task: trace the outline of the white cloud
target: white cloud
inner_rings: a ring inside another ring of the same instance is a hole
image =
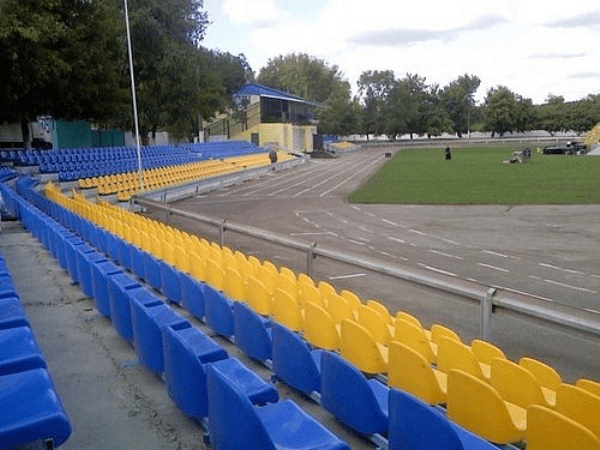
[[[261,25],[270,24],[274,22],[279,21],[286,17],[285,12],[278,7],[276,0],[224,0],[222,5],[223,11],[232,23],[237,24],[250,24]]]
[[[229,22],[223,25],[220,36],[231,41],[231,47],[245,53],[253,69],[258,72],[270,58],[294,52],[305,52],[340,68],[354,87],[362,71],[392,69],[398,78],[411,73],[427,77],[427,82],[445,85],[465,73],[477,75],[483,81],[476,97],[482,99],[489,88],[500,84],[536,102],[542,102],[549,92],[574,100],[600,91],[592,76],[575,78],[574,74],[588,74],[597,69],[600,58],[600,28],[591,26],[599,15],[597,0],[572,0],[560,3],[537,0],[421,0],[414,2],[399,2],[395,0],[339,0],[305,1],[302,8],[291,0],[255,0],[207,0],[220,2]],[[220,49],[229,50],[226,45],[219,43]]]

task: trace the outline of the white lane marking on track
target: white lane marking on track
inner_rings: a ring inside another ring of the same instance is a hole
[[[543,281],[551,284],[571,289],[581,292],[584,292],[593,294],[597,294],[597,291],[596,291],[589,289],[570,285],[552,280],[546,279],[543,280]]]
[[[329,232],[301,232],[297,233],[290,233],[290,236],[301,236],[320,235],[325,235],[332,234]]]
[[[480,252],[493,256],[495,256],[503,258],[508,258],[518,260],[520,260],[520,258],[513,256],[508,255],[492,251],[487,250],[483,250]]]
[[[352,239],[348,239],[349,242],[357,245],[364,246],[365,244],[366,243],[362,242]]]
[[[460,260],[464,260],[464,258],[459,256],[446,253],[430,249],[430,250],[427,251],[438,255],[443,256],[454,259]]]
[[[478,265],[482,267],[487,268],[494,270],[500,271],[506,273],[510,273],[510,270],[487,264],[482,263],[478,263]]]
[[[388,236],[387,238],[396,242],[403,243],[401,244],[406,244],[406,241],[402,239],[398,238],[396,238]]]
[[[360,210],[362,209],[354,205],[351,205],[352,208],[358,211],[362,211]]]
[[[422,263],[418,263],[418,265],[426,269],[442,274],[448,275],[453,277],[457,277],[457,275],[451,272],[450,272],[440,269],[435,268]]]
[[[327,279],[331,280],[336,280],[353,278],[362,277],[367,275],[364,273],[356,273],[358,274],[353,274],[338,276],[332,276]]]
[[[427,234],[418,230],[413,229],[409,229],[410,232],[423,236],[427,236]]]
[[[441,240],[444,242],[454,245],[461,245],[460,243],[449,239],[442,238]]]
[[[571,274],[584,275],[585,275],[585,273],[571,269],[568,269],[553,265],[545,263],[540,263],[538,264],[542,267],[563,271]]]

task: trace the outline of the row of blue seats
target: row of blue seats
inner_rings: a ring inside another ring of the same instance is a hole
[[[367,380],[358,369],[335,353],[313,349],[297,334],[260,316],[243,303],[233,302],[222,293],[194,279],[100,229],[90,231],[84,220],[67,211],[63,216],[64,223],[84,237],[88,235],[91,243],[121,266],[102,259],[104,255],[86,256],[94,260],[90,274],[85,276],[79,266],[79,281],[86,295],[93,296],[100,313],[110,317],[120,336],[134,344],[142,364],[157,374],[164,370],[169,395],[186,414],[201,418],[207,414],[213,427],[229,423],[238,423],[220,409],[211,416],[210,383],[196,383],[192,396],[187,381],[169,383],[178,373],[180,379],[186,377],[183,367],[192,367],[204,358],[205,344],[202,340],[189,340],[187,353],[180,354],[181,364],[171,361],[172,335],[178,332],[192,333],[188,323],[182,323],[165,304],[149,294],[141,284],[124,273],[125,268],[164,294],[170,301],[180,305],[219,334],[233,339],[238,347],[251,358],[272,365],[275,376],[293,388],[319,399],[324,408],[353,430],[366,436],[377,434],[390,437],[390,448],[472,448],[491,449],[495,447],[456,426],[429,406],[402,392],[391,390],[376,379]],[[464,447],[421,447],[408,439],[406,429],[413,429],[412,438],[418,440],[429,435],[420,433],[422,426],[407,422],[405,414],[431,415],[430,420],[447,436],[439,442],[463,442]],[[62,263],[75,279],[77,273],[75,260],[65,251]],[[197,367],[194,380],[205,380],[204,373],[210,373],[210,369]],[[211,430],[211,436],[226,436],[231,440],[230,433]],[[109,278],[108,287],[103,283],[105,278]]]
[[[71,434],[71,426],[49,374],[46,361],[37,343],[29,322],[21,305],[19,297],[14,287],[11,274],[2,255],[0,255],[0,449],[9,449],[29,445],[45,444],[47,448],[57,447],[63,444]]]
[[[22,222],[48,249],[63,268],[69,272],[74,282],[80,284],[85,293],[93,297],[99,312],[110,318],[116,330],[122,338],[133,344],[141,363],[151,371],[163,375],[168,394],[178,407],[189,416],[202,420],[208,416],[208,391],[206,375],[208,364],[225,377],[227,383],[250,405],[264,405],[261,410],[278,411],[274,420],[262,423],[264,430],[271,438],[256,436],[246,448],[268,448],[274,445],[286,445],[290,439],[302,448],[308,448],[306,444],[322,443],[324,449],[350,449],[346,445],[290,401],[278,403],[279,397],[277,390],[259,377],[235,358],[230,358],[227,352],[214,341],[192,325],[149,290],[144,287],[123,268],[114,264],[108,255],[95,250],[81,239],[72,231],[33,206],[11,196],[14,202],[19,203]],[[209,421],[211,428],[218,427],[220,420]],[[290,433],[282,433],[282,429],[290,429],[286,423],[296,430]],[[27,189],[30,183],[19,183],[20,189]],[[37,193],[29,190],[29,197],[36,198]],[[222,446],[215,442],[215,448],[232,448]],[[200,290],[211,288],[198,284]],[[253,420],[260,420],[258,413]]]

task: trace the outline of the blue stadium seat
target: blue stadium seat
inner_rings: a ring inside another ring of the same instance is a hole
[[[393,388],[389,395],[389,450],[498,450],[496,446],[466,430],[449,420],[438,410],[407,393]]]
[[[93,290],[92,267],[95,263],[106,262],[106,257],[102,254],[95,251],[82,253],[78,253],[78,269],[80,286],[86,296],[93,298],[94,294]]]
[[[233,313],[233,302],[225,296],[222,292],[218,291],[209,285],[205,285],[205,320],[207,325],[218,334],[226,337],[230,337],[234,335],[235,331]]]
[[[203,367],[206,363],[228,358],[228,353],[212,339],[189,324],[175,326],[164,326],[163,331],[164,376],[167,392],[177,407],[189,416],[201,419],[207,416],[205,371]]]
[[[131,300],[131,312],[133,332],[133,341],[135,349],[141,363],[150,370],[155,373],[160,374],[164,371],[164,359],[162,335],[162,327],[169,326],[177,328],[190,325],[187,321],[156,297],[154,302],[147,301],[144,304],[144,298],[134,296]]]
[[[113,263],[109,261],[100,261],[94,263],[91,268],[94,298],[96,307],[102,316],[110,316],[110,306],[108,284],[110,277],[123,273],[121,269]]]
[[[205,315],[204,298],[205,284],[196,280],[183,272],[179,272],[181,291],[181,306],[191,314],[198,319],[203,320]]]
[[[23,326],[29,326],[29,322],[26,317],[18,297],[15,295],[8,297],[0,298],[0,330]]]
[[[251,358],[263,362],[271,359],[272,355],[272,332],[271,327],[272,323],[269,319],[262,317],[245,304],[240,302],[233,302],[234,331],[236,346]]]
[[[108,287],[110,316],[114,327],[122,338],[130,342],[133,342],[133,333],[131,315],[131,299],[136,290],[145,290],[138,282],[125,273],[120,273],[109,277]]]
[[[355,366],[337,354],[327,351],[322,354],[321,377],[321,403],[323,407],[350,428],[364,435],[381,434],[387,433],[388,427],[388,414],[389,388],[375,379],[367,379]]]
[[[151,286],[155,289],[160,290],[162,281],[159,260],[149,253],[144,252],[142,256],[144,260],[144,271],[145,275],[143,279]]]
[[[30,328],[26,326],[17,327],[0,330],[0,376],[12,373],[25,371],[37,368],[46,368],[47,364],[37,344]]]
[[[288,385],[307,394],[314,392],[320,392],[321,388],[321,358],[322,350],[312,350],[307,343],[294,332],[277,323],[273,323],[272,328],[272,357],[273,371],[276,376]]]
[[[21,372],[0,376],[0,385],[2,389],[0,393],[0,442],[3,448],[9,449],[42,440],[52,439],[55,447],[62,445],[71,434],[71,427],[48,373],[45,369],[39,368]]]
[[[165,295],[170,302],[175,303],[179,305],[181,302],[181,290],[178,273],[179,271],[169,264],[166,263],[160,259],[159,264],[161,279],[161,291],[163,295]]]
[[[238,387],[229,381],[226,373],[215,365],[207,365],[208,405],[209,431],[212,447],[218,450],[247,449],[274,450],[278,448],[295,449],[350,450],[349,446],[340,440],[290,400],[279,402],[256,408]]]

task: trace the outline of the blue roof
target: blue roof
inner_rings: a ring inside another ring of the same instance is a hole
[[[236,93],[236,96],[256,95],[262,97],[272,98],[280,100],[284,100],[307,104],[319,107],[324,107],[320,103],[304,99],[300,97],[266,86],[254,83],[248,83]]]

